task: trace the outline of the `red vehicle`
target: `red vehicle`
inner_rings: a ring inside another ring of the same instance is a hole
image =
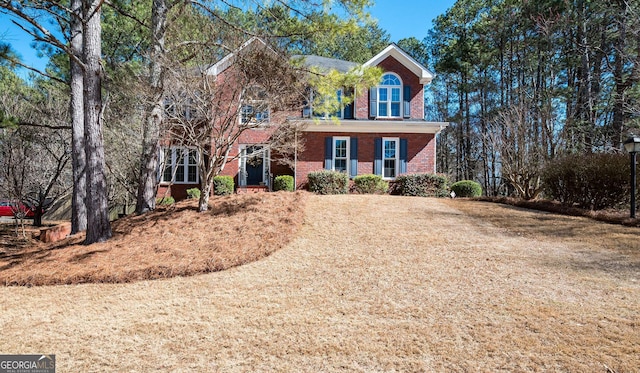
[[[16,217],[15,216],[16,213],[20,214],[24,214],[24,217],[32,218],[34,215],[34,211],[20,202],[15,202],[3,199],[4,200],[0,200],[0,216]]]

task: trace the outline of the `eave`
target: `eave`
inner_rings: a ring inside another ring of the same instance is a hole
[[[308,119],[298,121],[306,125],[302,130],[304,132],[338,132],[361,133],[404,133],[427,134],[436,134],[448,126],[450,122],[430,122],[422,120],[404,120],[400,121],[386,120],[340,120],[338,123],[331,120],[320,119],[318,120]]]

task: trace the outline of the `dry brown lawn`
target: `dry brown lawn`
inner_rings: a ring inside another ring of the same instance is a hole
[[[307,197],[305,223],[292,243],[261,260],[224,271],[195,276],[129,283],[0,288],[0,353],[55,353],[59,372],[242,371],[330,372],[334,371],[471,372],[517,371],[634,372],[640,368],[640,264],[639,229],[479,202],[402,197],[345,195]]]

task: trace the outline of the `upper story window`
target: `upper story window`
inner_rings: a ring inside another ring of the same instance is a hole
[[[250,101],[243,104],[241,108],[241,123],[244,124],[256,123],[257,124],[268,123],[270,119],[270,113],[268,105],[262,101]]]
[[[390,117],[397,118],[401,117],[401,107],[402,97],[401,99],[402,84],[401,80],[395,74],[387,73],[382,76],[381,83],[377,88],[378,92],[378,117]]]
[[[162,150],[160,162],[163,167],[161,182],[186,183],[197,183],[198,179],[197,154],[196,150],[183,147],[169,147]]]
[[[244,94],[240,111],[240,120],[242,124],[259,124],[268,123],[270,120],[270,109],[267,97],[266,91],[260,87],[256,86],[248,87]]]
[[[313,91],[309,89],[309,99],[305,102],[305,106],[303,109],[303,118],[307,118],[311,117],[325,119],[332,117],[340,119],[354,119],[353,100],[353,88],[349,88],[345,89],[341,88],[336,91],[335,99],[337,100],[338,105],[338,109],[331,113],[323,110],[325,99]]]

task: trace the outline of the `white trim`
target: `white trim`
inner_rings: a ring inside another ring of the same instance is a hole
[[[391,75],[398,79],[400,83],[398,86],[394,85],[384,85],[380,84],[376,86],[377,92],[377,100],[376,102],[378,106],[376,109],[376,113],[378,114],[377,118],[390,119],[403,119],[403,96],[404,92],[403,86],[403,82],[401,78],[397,73],[391,72],[386,72],[381,76],[383,77],[386,75]],[[394,101],[392,99],[393,95],[392,90],[397,88],[399,91],[399,101],[397,101],[399,106],[399,115],[395,116],[391,115],[391,106]],[[383,116],[380,115],[380,105],[381,101],[380,96],[380,89],[387,89],[387,98],[386,102],[387,110],[387,115]]]
[[[246,161],[247,160],[246,149],[249,147],[261,147],[263,163],[262,181],[260,181],[266,185],[270,184],[269,183],[269,176],[271,171],[270,166],[270,149],[264,144],[240,144],[239,147],[240,156],[238,158],[238,186],[242,187],[247,186],[247,182]]]
[[[350,176],[350,137],[338,136],[332,138],[332,170],[337,171],[335,166],[336,154],[336,140],[344,140],[346,143],[346,156],[339,159],[345,159],[346,163],[346,170],[343,170]]]
[[[159,156],[160,174],[160,184],[199,184],[199,170],[197,160],[198,154],[195,148],[179,146],[172,146],[168,147],[161,147]],[[170,162],[172,178],[171,180],[165,180],[165,170],[168,165],[165,162],[165,151],[169,149],[171,156],[171,162]],[[176,167],[182,166],[184,167],[183,180],[173,180],[176,175]],[[195,181],[188,181],[189,171],[189,166],[195,166],[196,176]],[[194,151],[196,152],[196,164],[189,164],[189,154]],[[185,151],[182,156],[182,162],[177,163],[177,158],[178,150]]]
[[[363,66],[377,66],[385,59],[390,56],[394,57],[399,62],[420,78],[420,84],[427,84],[431,82],[436,75],[418,62],[399,47],[396,44],[392,43],[379,53],[368,61],[363,64]]]
[[[249,46],[255,42],[259,42],[262,46],[262,47],[266,48],[274,53],[277,53],[267,45],[265,41],[260,38],[256,37],[252,37],[241,45],[235,52],[228,54],[216,63],[210,67],[205,70],[206,74],[209,75],[217,76],[231,66],[235,61],[234,56],[239,52]]]
[[[399,175],[400,167],[400,139],[397,137],[383,137],[382,140],[382,170],[381,168],[382,174],[382,178],[386,180],[393,180]],[[392,177],[384,177],[385,169],[385,159],[395,159],[394,176]],[[395,158],[385,158],[385,142],[395,142]]]
[[[436,134],[448,126],[450,122],[431,122],[416,120],[346,120],[342,120],[337,124],[330,120],[323,120],[319,119],[311,120],[306,119],[299,122],[307,124],[302,131],[305,132],[338,132],[361,133],[404,133],[427,134]]]

